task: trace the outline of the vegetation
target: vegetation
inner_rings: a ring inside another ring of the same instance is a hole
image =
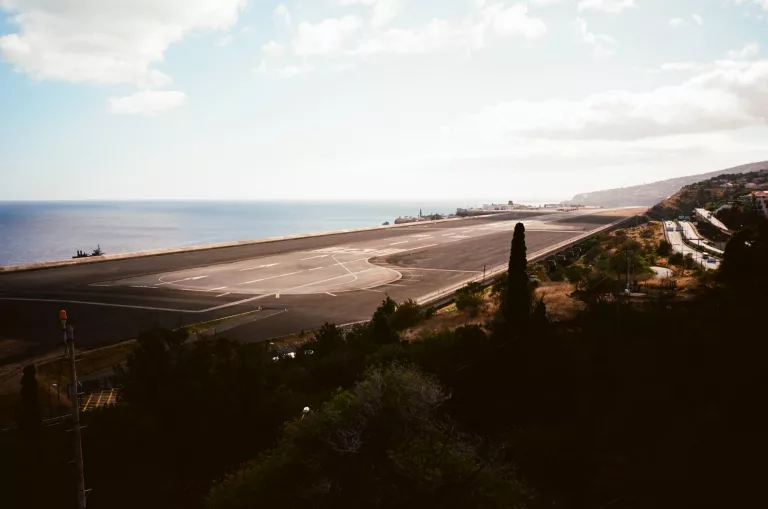
[[[764,366],[768,345],[754,327],[768,304],[768,225],[763,223],[734,234],[713,284],[694,299],[638,305],[613,296],[628,255],[637,270],[659,246],[642,232],[605,236],[588,246],[580,260],[563,269],[586,305],[569,323],[552,323],[542,302],[532,297],[523,237],[518,235],[512,275],[525,274],[525,300],[520,291],[522,278],[509,277],[489,292],[501,310],[486,323],[441,330],[425,330],[409,342],[405,331],[426,319],[416,303],[383,300],[369,322],[343,330],[328,323],[291,354],[264,343],[240,344],[221,339],[189,342],[185,332],[156,329],[142,333],[121,377],[124,398],[117,406],[83,414],[88,505],[116,508],[362,507],[607,508],[754,507],[764,498],[763,462],[768,449],[768,420],[762,406],[767,385]],[[10,507],[72,507],[73,497],[69,466],[72,439],[63,427],[42,427],[37,438],[14,433],[0,434],[1,487]],[[528,326],[523,331],[507,318],[523,319]]]

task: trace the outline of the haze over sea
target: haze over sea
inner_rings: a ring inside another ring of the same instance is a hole
[[[454,213],[457,207],[479,206],[490,201],[476,200],[456,200],[424,201],[333,202],[308,202],[262,201],[258,202],[174,201],[0,202],[0,265],[5,265],[69,259],[79,249],[90,252],[99,245],[106,253],[111,254],[243,240],[380,225],[387,220],[392,224],[397,216],[418,215],[420,207],[424,213]]]

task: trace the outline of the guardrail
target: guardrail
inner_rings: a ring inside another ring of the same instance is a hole
[[[489,283],[498,276],[508,270],[508,264],[502,264],[493,267],[483,275],[477,275],[450,286],[446,288],[435,291],[415,299],[418,304],[424,306],[439,303],[444,299],[448,300],[459,289],[473,282]],[[638,216],[630,216],[596,229],[533,253],[528,258],[528,262],[535,262],[554,254],[565,248],[570,247],[586,239],[617,227],[633,219]]]

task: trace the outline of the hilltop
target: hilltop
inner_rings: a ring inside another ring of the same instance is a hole
[[[739,166],[732,168],[707,173],[675,178],[642,185],[577,194],[569,203],[584,205],[610,207],[621,206],[652,206],[667,199],[679,191],[682,187],[723,175],[746,173],[768,169],[768,160]]]

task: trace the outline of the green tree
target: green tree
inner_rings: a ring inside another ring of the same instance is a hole
[[[322,356],[326,355],[340,348],[344,345],[344,339],[342,334],[335,324],[331,324],[326,322],[314,335],[313,339],[305,345],[304,350],[312,350],[315,355]]]
[[[483,302],[483,291],[479,282],[471,282],[456,291],[455,298],[456,308],[462,311],[467,310],[473,316],[477,315]]]
[[[410,299],[398,305],[392,317],[391,322],[393,328],[399,332],[416,325],[424,319],[424,313],[419,305],[414,300]]]
[[[586,286],[590,275],[592,271],[590,267],[575,263],[566,268],[566,276],[568,281],[572,283],[577,291],[583,290]]]
[[[474,446],[441,415],[440,408],[449,397],[434,380],[411,367],[393,364],[389,368],[372,368],[354,389],[338,393],[317,411],[287,424],[282,437],[275,447],[213,489],[206,503],[207,509],[229,509],[269,507],[356,509],[366,507],[391,508],[443,507],[454,508],[524,508],[531,494],[514,472],[481,455]]]
[[[660,241],[659,245],[656,251],[656,254],[663,257],[667,257],[670,255],[671,251],[671,245],[668,241],[664,240]]]
[[[527,259],[527,251],[525,239],[525,226],[521,223],[517,223],[514,230],[510,252],[506,297],[503,308],[504,316],[515,332],[520,333],[526,331],[531,309],[530,293],[528,288]]]
[[[22,410],[20,424],[22,430],[30,436],[36,436],[39,432],[41,420],[39,401],[39,393],[38,384],[36,378],[36,370],[34,365],[28,365],[24,367],[21,382],[21,390]]]

